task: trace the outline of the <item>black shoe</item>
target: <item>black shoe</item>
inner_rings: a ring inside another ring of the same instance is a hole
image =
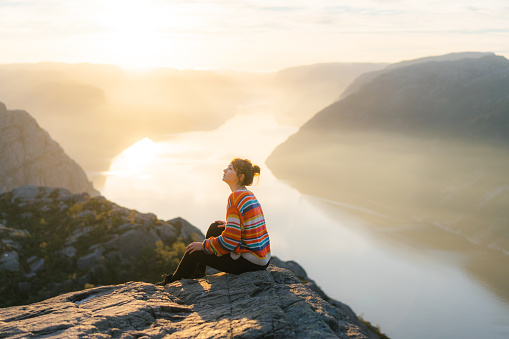
[[[173,274],[164,274],[161,276],[165,279],[163,281],[156,283],[156,285],[161,286],[163,286],[167,284],[172,282]]]

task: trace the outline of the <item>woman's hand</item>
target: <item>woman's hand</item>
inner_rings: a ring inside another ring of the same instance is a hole
[[[217,220],[214,222],[219,223],[221,224],[216,226],[218,227],[225,227],[226,223],[226,221],[218,220]]]
[[[196,251],[203,251],[203,246],[202,242],[192,242],[194,243],[190,243],[186,248],[186,253],[188,253],[190,254]]]

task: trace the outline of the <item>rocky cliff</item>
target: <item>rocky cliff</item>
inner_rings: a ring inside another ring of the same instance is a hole
[[[164,338],[332,338],[367,338],[366,332],[354,323],[344,312],[325,301],[304,285],[290,271],[270,266],[266,271],[251,272],[238,275],[220,273],[196,280],[188,279],[160,287],[148,283],[134,282],[113,286],[104,286],[82,291],[69,293],[31,305],[0,309],[0,337],[19,338],[44,337],[107,338]]]
[[[497,55],[467,55],[462,56],[430,58],[414,62],[409,62],[381,73],[361,85],[341,100],[320,111],[294,135],[274,150],[267,160],[268,165],[276,176],[291,183],[302,192],[338,202],[377,225],[390,226],[430,226],[462,235],[477,244],[509,252],[508,202],[509,198],[509,81],[509,60]]]
[[[176,282],[161,288],[150,283],[125,281],[160,281],[160,274],[174,270],[188,243],[203,238],[203,234],[183,219],[177,218],[168,221],[158,220],[155,215],[141,213],[121,207],[101,197],[91,197],[87,194],[72,194],[64,189],[30,186],[23,186],[0,195],[0,307],[12,306],[0,309],[0,338],[63,337],[97,338],[102,337],[185,337],[217,338],[226,337],[255,337],[306,338],[310,337],[379,338],[355,314],[348,306],[327,296],[296,262],[272,258],[270,268],[266,271],[239,275],[215,274],[211,269],[204,279]]]
[[[4,104],[0,102],[0,191],[5,191],[23,185],[31,185],[57,187],[63,187],[74,193],[86,192],[94,196],[99,194],[88,179],[84,171],[77,163],[67,156],[62,148],[37,123],[27,112],[18,110],[8,110]]]
[[[92,197],[85,193],[75,195],[64,189],[30,186],[22,186],[0,195],[0,307],[29,303],[70,291],[82,289],[86,286],[113,284],[133,280],[146,279],[153,282],[160,280],[160,275],[176,267],[185,249],[186,244],[195,240],[203,239],[203,234],[196,228],[179,217],[168,221],[159,220],[154,214],[146,214],[118,206],[102,197]]]

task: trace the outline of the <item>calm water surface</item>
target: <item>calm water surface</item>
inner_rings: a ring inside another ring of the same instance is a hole
[[[273,254],[284,260],[295,260],[305,268],[308,274],[330,296],[347,304],[374,324],[379,325],[390,338],[509,338],[509,299],[494,292],[464,268],[466,262],[474,254],[457,251],[441,251],[394,241],[390,231],[376,230],[349,214],[339,205],[314,197],[306,196],[275,178],[263,162],[274,148],[297,130],[293,127],[279,126],[269,114],[243,114],[235,117],[217,130],[165,136],[159,143],[144,139],[128,148],[113,161],[105,185],[101,190],[104,196],[122,206],[156,214],[161,220],[181,216],[205,232],[211,222],[224,217],[229,188],[221,181],[222,171],[234,157],[248,158],[261,166],[260,183],[251,189],[261,201],[267,220]],[[318,165],[316,175],[320,175]]]

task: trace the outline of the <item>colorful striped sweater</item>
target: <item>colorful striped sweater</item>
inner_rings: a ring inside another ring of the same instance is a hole
[[[231,193],[228,200],[225,229],[220,236],[207,239],[203,242],[203,248],[205,253],[220,256],[229,253],[233,259],[238,259],[241,255],[246,259],[253,263],[260,265],[264,265],[268,263],[270,259],[270,243],[261,206],[253,193],[248,190],[244,189]]]

